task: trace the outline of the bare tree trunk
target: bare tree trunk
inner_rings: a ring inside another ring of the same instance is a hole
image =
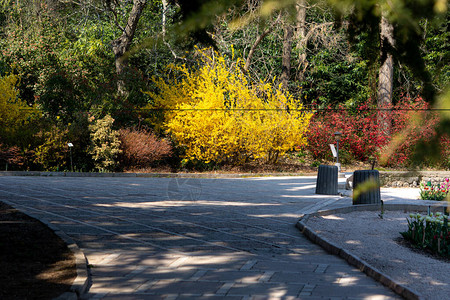
[[[133,6],[129,15],[125,28],[122,28],[122,35],[117,39],[112,42],[112,46],[115,57],[115,62],[116,72],[119,76],[118,85],[118,93],[121,95],[126,95],[125,83],[121,77],[128,64],[128,59],[125,54],[129,49],[131,45],[139,20],[143,10],[146,4],[146,0],[133,0]]]
[[[291,24],[290,25],[288,21],[286,21],[284,25],[283,51],[282,56],[282,72],[280,78],[283,89],[288,89],[288,83],[290,78],[291,60],[292,43],[293,37],[293,28]]]
[[[163,8],[162,15],[162,35],[163,39],[165,39],[166,33],[166,16],[168,5],[168,4],[167,0],[161,0]]]
[[[301,39],[305,37],[306,33],[306,4],[307,6],[306,0],[297,0],[296,7],[297,14],[296,15],[297,28],[296,32],[296,36],[297,42],[298,40],[297,46],[301,45],[300,44]]]
[[[307,40],[306,37],[306,4],[307,6],[306,0],[298,0],[296,4],[296,8],[297,12],[296,17],[296,32],[295,38],[297,42],[296,48],[297,48],[299,55],[298,59],[297,78],[299,82],[303,81],[305,71],[308,64],[307,62],[306,47]]]
[[[394,37],[394,28],[384,16],[382,16],[380,27],[381,51],[381,66],[379,72],[377,100],[377,105],[379,109],[384,109],[392,104],[394,60],[391,52],[393,47],[395,46]],[[379,114],[378,121],[382,131],[388,135],[390,131],[390,123],[387,111],[381,111]]]
[[[247,72],[248,71],[255,51],[258,46],[265,37],[271,32],[272,32],[276,24],[278,24],[281,18],[281,14],[279,14],[276,20],[260,35],[257,38],[253,44],[251,48],[247,57],[246,62],[244,66],[244,70]]]

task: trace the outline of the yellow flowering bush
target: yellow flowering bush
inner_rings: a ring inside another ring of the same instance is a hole
[[[13,144],[17,142],[19,136],[23,135],[24,130],[29,124],[29,123],[38,118],[38,112],[36,108],[28,106],[25,101],[22,101],[19,97],[19,91],[16,86],[17,86],[19,79],[16,75],[7,75],[3,76],[0,76],[0,139],[4,142]]]
[[[288,93],[270,83],[261,83],[252,86],[241,71],[242,60],[234,60],[232,66],[227,65],[225,58],[216,53],[206,54],[210,51],[199,51],[200,58],[199,67],[191,69],[185,65],[179,66],[169,65],[165,77],[152,78],[159,92],[148,92],[155,102],[151,108],[161,109],[164,113],[163,129],[167,131],[178,144],[185,147],[185,160],[192,160],[239,163],[251,159],[262,158],[269,162],[275,162],[280,154],[306,144],[305,134],[312,114],[303,110],[303,106]]]

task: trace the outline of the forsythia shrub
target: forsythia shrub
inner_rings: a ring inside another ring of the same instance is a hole
[[[119,132],[119,138],[121,142],[120,148],[122,151],[121,157],[122,163],[125,169],[130,169],[138,167],[144,168],[172,154],[172,148],[168,140],[158,138],[154,133],[143,129],[139,130],[133,129],[121,129]]]
[[[107,115],[104,118],[95,120],[91,117],[89,128],[91,132],[91,143],[89,153],[93,156],[95,167],[100,171],[113,171],[117,165],[117,156],[121,153],[120,146],[119,133],[117,130],[113,130],[112,127],[114,120],[111,116]]]
[[[37,116],[38,111],[34,107],[30,107],[23,101],[19,97],[19,92],[16,87],[19,80],[17,76],[13,75],[9,75],[5,76],[0,76],[0,136],[3,142],[7,144],[13,144],[17,142],[17,136],[21,134],[24,128],[30,124]]]
[[[201,57],[199,69],[190,69],[184,65],[180,66],[169,66],[169,71],[166,78],[153,78],[159,93],[148,92],[153,97],[155,107],[164,109],[165,115],[164,129],[168,131],[176,142],[185,147],[185,160],[192,160],[239,163],[251,159],[263,158],[269,162],[275,162],[278,156],[296,147],[306,145],[306,139],[305,135],[312,113],[305,112],[301,103],[297,101],[288,93],[268,83],[251,86],[242,72],[240,68],[242,61],[238,60],[231,67],[226,64],[225,58],[214,53],[210,56],[204,51],[198,51]]]

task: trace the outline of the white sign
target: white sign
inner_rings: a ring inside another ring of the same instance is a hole
[[[332,152],[334,158],[335,157],[336,159],[337,155],[337,152],[334,144],[329,144],[330,147]]]

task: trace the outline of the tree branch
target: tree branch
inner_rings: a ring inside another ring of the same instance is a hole
[[[275,25],[279,23],[281,19],[281,13],[280,13],[275,21],[260,35],[258,37],[255,41],[251,48],[247,57],[246,62],[244,66],[244,70],[247,72],[249,68],[252,58],[256,49],[263,39],[271,32],[272,32],[275,26]]]

